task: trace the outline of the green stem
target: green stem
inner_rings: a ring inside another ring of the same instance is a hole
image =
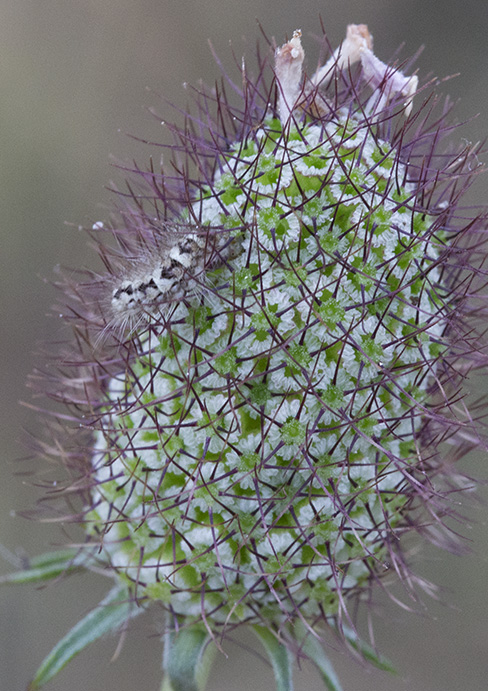
[[[164,647],[163,666],[164,674],[161,691],[204,691],[216,652],[216,646],[211,643],[211,639],[205,628],[195,625],[187,629],[183,629],[178,632],[168,631],[164,637]]]
[[[252,628],[255,634],[259,639],[265,649],[272,666],[275,678],[277,691],[293,691],[293,679],[292,675],[293,661],[293,656],[286,646],[278,640],[277,636],[267,627],[255,625]]]

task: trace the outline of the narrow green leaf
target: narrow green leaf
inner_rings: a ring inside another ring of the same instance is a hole
[[[336,674],[332,664],[326,655],[321,643],[310,633],[303,638],[301,645],[301,649],[318,668],[327,691],[343,691],[342,687]]]
[[[353,648],[360,652],[363,657],[377,668],[381,670],[396,674],[398,673],[392,662],[385,657],[377,652],[371,645],[360,639],[354,631],[348,627],[343,627],[344,636]]]
[[[144,608],[138,608],[130,601],[128,592],[118,586],[111,590],[107,597],[83,619],[71,629],[68,633],[54,648],[41,665],[29,687],[29,691],[34,691],[40,688],[57,674],[70,660],[82,650],[105,634],[115,630],[130,618],[142,612]]]
[[[266,651],[274,672],[277,691],[293,691],[293,686],[292,665],[293,661],[291,653],[285,645],[279,642],[276,636],[266,627],[256,625],[252,627],[255,634],[260,640]]]
[[[215,645],[209,644],[211,638],[205,628],[195,625],[187,629],[183,629],[177,632],[167,632],[164,639],[164,655],[163,664],[165,675],[162,691],[204,691],[216,649]]]
[[[61,550],[40,555],[29,560],[28,568],[0,577],[0,585],[5,584],[21,584],[45,581],[56,577],[65,572],[72,572],[83,567],[87,562],[87,554],[75,549]]]

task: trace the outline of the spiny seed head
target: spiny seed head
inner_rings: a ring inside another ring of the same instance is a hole
[[[473,417],[464,406],[460,385],[469,368],[486,363],[479,349],[476,257],[483,223],[459,203],[478,166],[476,147],[466,147],[449,156],[439,143],[448,128],[433,96],[412,110],[418,80],[376,59],[366,26],[349,26],[346,41],[310,79],[302,76],[303,51],[299,32],[275,53],[274,73],[260,57],[255,79],[244,71],[242,88],[227,80],[242,101],[233,107],[222,86],[197,93],[197,109],[182,129],[174,128],[173,166],[163,172],[135,170],[129,197],[108,229],[99,223],[95,230],[108,273],[83,286],[68,286],[80,304],[71,310],[77,340],[58,383],[58,395],[88,419],[89,442],[75,454],[83,479],[81,516],[91,545],[99,546],[98,560],[141,602],[158,601],[187,623],[203,618],[214,632],[245,622],[262,621],[277,627],[300,616],[311,622],[340,622],[350,596],[363,594],[372,581],[391,571],[408,576],[400,539],[407,530],[423,531],[438,540],[456,482],[449,461],[478,442]],[[109,234],[117,239],[118,249],[109,248]]]

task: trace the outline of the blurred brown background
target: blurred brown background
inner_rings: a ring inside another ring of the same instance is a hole
[[[426,46],[417,63],[421,76],[431,72],[438,76],[462,74],[443,86],[459,103],[455,114],[461,121],[479,113],[483,114],[465,126],[462,135],[472,142],[488,135],[488,3],[480,1],[372,0],[226,0],[0,0],[0,238],[1,424],[0,543],[16,553],[36,554],[62,542],[61,528],[33,523],[14,516],[15,511],[31,508],[42,492],[13,473],[21,468],[23,428],[36,431],[36,414],[18,404],[18,399],[29,399],[24,380],[36,361],[32,353],[38,343],[56,338],[57,321],[47,318],[55,293],[41,278],[51,278],[54,265],[94,265],[94,259],[76,225],[100,220],[111,197],[103,186],[120,175],[108,165],[110,154],[124,161],[134,157],[144,164],[149,151],[126,136],[127,132],[160,139],[163,135],[144,108],[153,104],[162,112],[158,92],[180,107],[187,102],[182,82],[211,81],[219,74],[206,43],[209,38],[224,61],[231,65],[229,39],[237,55],[253,46],[260,33],[255,19],[280,42],[296,28],[302,28],[311,66],[318,56],[310,33],[319,33],[318,18],[320,12],[334,46],[339,43],[349,22],[369,24],[378,56],[387,60],[404,40],[403,58]],[[346,691],[480,691],[488,686],[488,583],[486,505],[468,508],[473,527],[465,529],[475,552],[461,559],[425,548],[418,560],[418,571],[446,588],[445,598],[453,607],[428,602],[428,617],[411,615],[386,602],[375,623],[379,647],[397,663],[401,676],[393,678],[379,672],[364,670],[340,655],[335,658]],[[22,691],[51,646],[106,592],[107,582],[88,574],[40,590],[30,587],[0,590],[0,688],[5,691]],[[84,652],[50,685],[52,691],[157,691],[160,681],[160,644],[148,621],[136,620],[120,660],[109,664],[117,642],[112,638]],[[230,658],[221,657],[208,691],[272,689],[270,672],[259,660],[249,661],[229,646]],[[318,691],[322,688],[316,675],[307,668],[296,675],[296,691]],[[486,453],[464,464],[475,476],[488,478]],[[479,203],[487,202],[488,179],[480,180],[472,198]],[[0,574],[10,567],[0,559]],[[169,107],[164,116],[174,118]]]

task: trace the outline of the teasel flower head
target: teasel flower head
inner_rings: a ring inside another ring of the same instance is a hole
[[[269,652],[278,676],[286,676],[279,651],[311,656],[327,679],[317,641],[338,634],[357,647],[352,604],[369,598],[372,583],[402,580],[410,597],[417,585],[405,555],[404,535],[415,530],[442,547],[455,548],[447,523],[464,482],[451,463],[481,441],[476,410],[468,410],[462,385],[470,369],[487,365],[482,343],[482,265],[483,216],[466,207],[463,196],[479,170],[478,147],[465,144],[449,152],[445,139],[451,132],[444,103],[405,66],[387,65],[374,55],[372,37],[365,25],[350,25],[344,42],[311,76],[306,73],[300,30],[270,58],[259,54],[254,76],[243,62],[240,84],[227,75],[212,89],[194,90],[195,106],[182,125],[170,127],[175,139],[163,168],[133,169],[127,193],[119,192],[117,213],[91,229],[106,271],[64,281],[68,307],[63,314],[75,331],[50,392],[72,411],[59,418],[83,429],[53,445],[75,476],[55,495],[78,500],[75,518],[85,526],[87,538],[75,559],[114,576],[116,607],[133,603],[132,612],[154,605],[166,610],[168,684],[177,686],[178,643],[190,635],[197,658],[211,639],[220,647],[225,636],[241,625],[252,626]],[[188,662],[192,674],[200,662]]]

